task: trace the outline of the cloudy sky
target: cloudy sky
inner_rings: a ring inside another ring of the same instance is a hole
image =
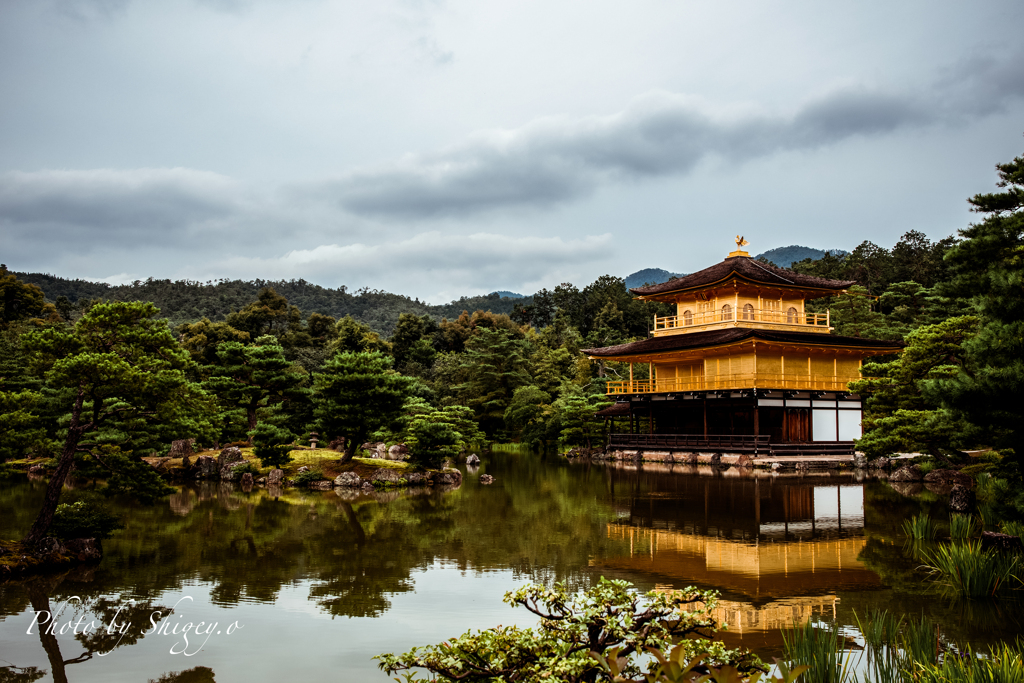
[[[583,285],[604,273],[626,275],[645,266],[689,272],[723,258],[741,232],[754,253],[788,244],[850,249],[866,238],[888,247],[910,228],[943,238],[972,220],[964,198],[994,188],[994,164],[1024,152],[1024,2],[811,2],[640,0],[374,0],[0,0],[0,259],[13,269],[116,282],[145,278],[302,278],[328,286],[381,288],[436,302],[502,288],[527,293],[568,280]]]

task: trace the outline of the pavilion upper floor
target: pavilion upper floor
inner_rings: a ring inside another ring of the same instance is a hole
[[[832,330],[829,312],[812,312],[807,310],[806,301],[843,292],[854,282],[830,280],[791,272],[750,258],[746,252],[737,251],[721,262],[701,271],[663,283],[630,290],[640,299],[672,304],[675,308],[675,315],[655,317],[653,332],[655,336],[666,336],[740,327],[773,330],[787,330],[828,334]]]
[[[757,389],[782,390],[848,391],[850,382],[861,379],[860,370],[864,358],[900,351],[903,345],[897,342],[830,336],[811,333],[749,328],[726,328],[673,336],[659,336],[628,344],[584,351],[593,359],[625,364],[614,369],[621,378],[608,382],[607,393],[611,395]]]

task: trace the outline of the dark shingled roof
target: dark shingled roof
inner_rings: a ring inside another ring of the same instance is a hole
[[[842,290],[854,285],[857,281],[840,281],[799,274],[760,262],[748,257],[739,256],[726,259],[719,263],[692,274],[660,284],[634,288],[629,291],[641,296],[663,293],[709,285],[727,279],[734,273],[745,279],[769,285],[807,287],[831,290]]]
[[[595,416],[600,417],[610,417],[625,416],[630,414],[629,403],[616,403],[595,413]]]
[[[870,349],[878,348],[881,354],[890,349],[902,348],[904,344],[898,341],[890,341],[830,335],[822,333],[796,332],[733,327],[723,329],[655,337],[639,341],[608,347],[582,350],[585,354],[598,357],[609,357],[664,352],[696,348],[717,346],[740,341],[751,338],[774,342],[851,347]]]

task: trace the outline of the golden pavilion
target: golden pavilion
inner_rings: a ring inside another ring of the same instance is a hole
[[[901,351],[902,343],[833,335],[829,313],[807,312],[806,301],[845,292],[855,282],[831,280],[795,273],[755,260],[742,247],[748,242],[737,236],[737,249],[721,262],[699,271],[664,283],[631,289],[639,299],[675,304],[675,315],[654,318],[652,337],[640,341],[583,351],[592,359],[629,363],[629,378],[607,383],[607,394],[618,402],[602,414],[612,418],[628,418],[628,433],[612,434],[611,446],[761,453],[852,453],[853,440],[861,436],[861,399],[849,391],[849,382],[859,379],[864,358]],[[644,365],[644,372],[635,372],[638,364]]]

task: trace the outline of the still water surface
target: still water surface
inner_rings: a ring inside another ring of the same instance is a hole
[[[855,613],[874,607],[931,616],[951,639],[979,644],[1013,637],[1022,630],[1020,610],[1010,604],[955,605],[935,596],[903,547],[902,520],[923,511],[943,519],[945,505],[935,496],[904,497],[882,482],[858,481],[853,475],[785,476],[667,466],[582,465],[525,453],[494,452],[454,491],[361,495],[292,491],[277,499],[258,489],[247,494],[230,484],[206,483],[179,491],[163,504],[150,507],[117,503],[128,527],[104,543],[105,557],[96,567],[32,581],[0,585],[0,680],[144,681],[203,666],[221,683],[325,677],[345,681],[388,681],[370,657],[443,640],[472,628],[532,622],[530,615],[502,604],[503,593],[529,581],[563,581],[585,588],[602,575],[630,580],[642,589],[696,585],[722,592],[718,618],[730,626],[723,639],[769,657],[779,653],[782,629],[801,619],[828,618],[852,627]],[[0,482],[0,537],[17,537],[27,529],[40,502],[45,482],[19,479]],[[41,634],[34,621],[40,611],[59,613],[55,635]],[[477,483],[483,472],[497,477],[492,486]]]

